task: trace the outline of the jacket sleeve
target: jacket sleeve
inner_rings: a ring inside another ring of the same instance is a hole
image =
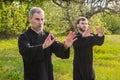
[[[54,54],[55,53],[56,56],[62,58],[62,59],[66,59],[69,58],[70,51],[69,47],[68,49],[65,49],[63,44],[57,41],[55,42],[51,45],[51,50]]]
[[[92,43],[91,41],[92,45],[102,45],[104,42],[104,36],[99,37],[97,34],[95,35],[91,38]]]
[[[27,37],[23,34],[19,36],[18,43],[19,51],[22,56],[24,60],[30,61],[35,58],[37,57],[35,56],[40,56],[36,58],[39,58],[34,60],[40,60],[44,59],[44,50],[42,48],[42,44],[36,45],[34,46],[30,45],[30,43]]]
[[[83,45],[81,44],[82,40],[82,35],[80,34],[76,34],[77,40],[73,43],[73,47],[77,49],[80,45]]]

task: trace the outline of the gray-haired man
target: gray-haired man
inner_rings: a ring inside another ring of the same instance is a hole
[[[69,58],[69,48],[76,39],[75,37],[75,33],[74,32],[70,32],[63,43],[58,42],[52,35],[52,33],[48,32],[47,33],[44,29],[43,31],[44,21],[44,12],[41,8],[37,7],[33,7],[30,11],[29,16],[29,21],[31,24],[31,25],[26,32],[25,32],[19,36],[18,44],[19,48],[19,51],[22,56],[24,65],[24,80],[54,80],[53,75],[53,68],[51,60],[51,57],[52,53],[55,53],[56,56],[62,58]]]

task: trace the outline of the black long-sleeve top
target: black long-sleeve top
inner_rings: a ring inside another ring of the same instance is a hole
[[[81,34],[79,33],[78,32],[77,37],[78,38],[73,44],[74,51],[74,55],[73,70],[73,80],[92,80],[93,74],[93,67],[92,69],[93,61],[93,46],[96,45],[102,45],[104,41],[104,36],[100,37],[98,35],[94,35],[90,37],[83,38]]]
[[[49,33],[44,31],[39,34],[35,33],[30,27],[27,31],[19,36],[18,45],[20,54],[22,55],[24,66],[24,80],[54,80],[53,75],[53,68],[51,58],[52,53],[55,53],[56,56],[64,59],[67,58],[69,58],[69,49],[66,50],[63,45],[63,44],[57,41],[56,41],[49,47],[45,49],[42,48],[42,45],[44,42]]]

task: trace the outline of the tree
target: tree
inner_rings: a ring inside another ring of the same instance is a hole
[[[113,34],[120,34],[120,17],[117,16],[119,15],[108,15],[104,17],[101,19],[104,23],[105,21],[105,25],[104,26]]]
[[[32,6],[36,5],[37,6],[42,6],[44,0],[39,0],[41,1],[36,0],[32,1],[34,0],[0,0],[0,37],[5,37],[5,38],[18,35],[24,31],[26,30],[29,25],[28,20],[28,16],[29,10]]]
[[[100,13],[102,13],[104,15],[109,14],[113,14],[120,13],[120,1],[118,0],[52,0],[54,4],[55,4],[62,8],[65,15],[64,16],[67,21],[69,25],[70,29],[76,31],[74,25],[72,24],[76,22],[73,22],[80,16],[84,16],[88,18],[89,19],[94,15]]]

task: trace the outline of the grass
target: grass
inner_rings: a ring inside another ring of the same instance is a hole
[[[105,37],[105,41],[103,45],[101,46],[95,46],[94,49],[94,67],[96,74],[96,80],[120,80],[120,47],[120,35],[106,35]],[[17,43],[17,39],[11,39],[7,40],[0,40],[0,73],[0,80],[23,80],[23,66],[22,59],[18,51]],[[73,65],[72,67],[73,61],[73,49],[71,46],[71,55],[69,59],[63,59],[58,58],[54,55],[51,57],[53,58],[54,74],[55,80],[74,80],[72,79],[73,75],[72,73]],[[62,42],[64,38],[65,37],[62,37],[57,39],[61,41]]]
[[[94,66],[96,73],[96,80],[120,80],[120,76],[119,78],[120,74],[120,44],[119,46],[120,42],[120,35],[112,35],[110,36],[106,36],[104,45],[100,47],[96,46],[95,48],[94,46],[94,54],[95,52],[94,57]]]
[[[19,55],[17,45],[17,39],[12,39],[8,40],[1,40],[0,43],[1,47],[0,48],[0,80],[23,80],[23,68],[21,56]]]

